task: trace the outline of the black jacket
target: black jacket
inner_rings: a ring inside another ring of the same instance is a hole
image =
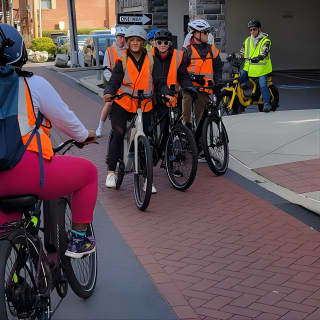
[[[222,75],[223,63],[221,60],[219,53],[216,58],[214,58],[212,62],[213,66],[214,76],[214,82],[216,83],[220,83],[222,79]],[[202,59],[205,59],[208,53],[212,46],[206,43],[202,43],[200,44],[193,44],[193,45],[199,54]],[[190,46],[183,48],[184,54],[184,56],[186,56],[187,63],[187,67],[190,65],[191,61],[192,50]]]
[[[167,85],[167,78],[169,70],[173,52],[172,46],[169,50],[168,56],[164,59],[161,59],[159,52],[157,48],[155,48],[154,64],[153,71],[154,92],[158,96],[169,93]],[[181,63],[177,71],[177,78],[178,82],[182,88],[191,87],[193,86],[190,77],[186,68],[187,66],[187,60],[184,55]],[[156,100],[160,101],[159,99]]]

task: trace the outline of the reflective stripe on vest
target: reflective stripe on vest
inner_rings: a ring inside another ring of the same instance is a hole
[[[247,60],[244,65],[243,70],[248,71],[248,76],[251,77],[258,77],[269,73],[272,72],[272,62],[271,64],[270,52],[267,57],[264,59],[256,63]],[[271,44],[271,40],[266,37],[262,38],[259,42],[256,48],[255,48],[252,40],[250,36],[245,40],[244,58],[253,58],[259,56],[262,47],[266,42],[270,42],[270,46]]]
[[[146,53],[144,60],[142,68],[139,72],[131,58],[126,57],[127,59],[127,63],[123,80],[121,86],[117,92],[118,95],[125,92],[133,95],[137,95],[138,90],[144,90],[144,95],[151,95],[153,88],[153,84],[152,73],[150,69],[150,64],[149,57]],[[127,96],[123,96],[125,97],[114,101],[129,112],[136,113],[138,105],[138,101]],[[142,111],[149,112],[152,108],[152,100],[144,100],[141,104]]]
[[[192,73],[202,75],[207,78],[213,81],[214,80],[213,71],[214,73],[213,67],[213,63],[212,58],[214,59],[218,56],[219,52],[219,48],[218,50],[214,45],[211,45],[212,57],[211,59],[211,55],[208,51],[206,58],[202,59],[199,54],[195,47],[192,45],[190,45],[191,49],[192,49],[191,62],[189,66],[187,68],[189,73]],[[199,86],[200,86],[197,82],[193,82],[194,85]]]
[[[18,112],[18,120],[23,143],[26,144],[30,136],[32,131],[35,127],[36,122],[36,118],[29,88],[25,79],[21,77],[19,79],[19,89]],[[46,119],[46,123],[41,125],[38,131],[40,135],[41,146],[43,158],[50,160],[53,155],[52,143],[49,137],[51,124]],[[34,135],[29,145],[28,144],[27,150],[39,153],[36,135]]]
[[[123,50],[122,50],[117,46],[114,44],[113,45],[107,48],[107,50],[109,58],[110,64],[110,68],[113,69],[118,58],[121,57],[122,57],[123,53]]]
[[[177,85],[178,83],[177,76],[177,72],[182,60],[183,55],[181,50],[178,50],[174,49],[173,52],[171,59],[170,65],[167,77],[167,85],[169,89],[172,84]]]

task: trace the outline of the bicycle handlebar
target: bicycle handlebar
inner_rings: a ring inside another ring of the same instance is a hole
[[[110,98],[113,99],[120,99],[125,96],[128,96],[134,99],[141,100],[139,101],[150,99],[152,99],[153,95],[147,96],[142,93],[143,94],[134,95],[129,93],[123,92],[125,93],[117,94],[114,95]]]
[[[85,146],[85,144],[77,141],[73,139],[69,139],[63,142],[59,145],[57,147],[53,148],[53,152],[56,153],[60,151],[66,147],[69,146],[68,150],[73,146],[75,146],[81,149]],[[90,137],[85,140],[85,142],[88,142],[95,139],[94,137]],[[94,143],[98,144],[99,143],[95,141]]]

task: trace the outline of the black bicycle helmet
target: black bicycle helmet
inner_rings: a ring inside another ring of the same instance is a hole
[[[3,65],[9,64],[20,67],[25,64],[28,59],[27,53],[23,39],[19,32],[15,28],[8,24],[0,23],[1,30],[6,39],[7,44],[4,44],[4,40],[2,36],[0,36],[0,45],[1,49],[0,64]],[[8,41],[12,43],[8,46]]]
[[[260,21],[259,21],[255,19],[251,20],[248,22],[248,28],[254,28],[252,27],[261,28],[261,24]]]
[[[165,29],[162,29],[158,30],[155,34],[155,40],[161,39],[164,40],[172,41],[172,33],[168,30]]]

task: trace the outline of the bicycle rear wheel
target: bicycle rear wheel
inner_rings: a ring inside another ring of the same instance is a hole
[[[143,212],[148,206],[151,198],[152,191],[153,175],[153,166],[152,153],[150,145],[147,137],[143,136],[138,136],[138,164],[137,172],[134,173],[134,194],[137,207]]]
[[[62,252],[62,258],[63,268],[69,283],[71,287],[75,294],[82,298],[87,299],[93,294],[95,287],[97,279],[97,251],[96,251],[79,259],[73,259],[64,255],[64,252]],[[66,232],[70,233],[72,226],[72,216],[69,199],[64,199],[65,203],[65,228]],[[92,224],[89,224],[87,230],[87,237],[94,236],[94,230]]]
[[[211,170],[217,175],[223,175],[226,171],[228,167],[229,159],[229,150],[227,134],[224,126],[221,121],[221,129],[219,129],[219,124],[218,120],[208,117],[207,116],[204,123],[202,133],[202,145],[206,160]]]
[[[198,161],[197,160],[197,147],[192,132],[186,127],[180,124],[173,129],[168,138],[165,151],[166,171],[170,182],[175,189],[182,191],[188,189],[192,184],[195,178],[196,174]]]
[[[124,164],[122,160],[119,160],[117,164],[116,170],[115,172],[117,177],[116,188],[117,189],[119,189],[120,188],[123,181],[124,175],[125,175],[124,168]]]
[[[18,230],[11,233],[6,240],[1,240],[0,245],[0,310],[1,320],[26,319],[34,319],[45,320],[50,319],[50,298],[39,297],[40,293],[47,293],[51,286],[51,281],[48,275],[47,267],[41,262],[38,265],[39,255],[39,248],[35,241],[30,237],[22,230]],[[37,276],[37,268],[39,265],[39,271]]]

